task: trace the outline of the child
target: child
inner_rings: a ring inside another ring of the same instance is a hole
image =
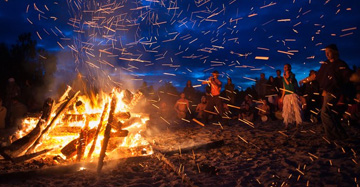
[[[189,106],[189,102],[186,98],[185,100],[185,95],[186,94],[182,93],[180,94],[180,98],[176,103],[174,107],[174,108],[177,113],[177,117],[181,119],[184,118],[186,118],[186,116]]]

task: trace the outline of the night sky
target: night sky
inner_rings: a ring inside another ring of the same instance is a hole
[[[340,57],[351,66],[360,64],[360,56],[357,48],[360,43],[359,31],[360,17],[360,2],[356,0],[343,1],[339,0],[285,0],[281,1],[233,0],[192,0],[144,0],[140,1],[102,0],[43,1],[31,0],[1,0],[0,5],[0,41],[9,44],[15,43],[18,35],[30,31],[40,47],[58,55],[58,67],[57,80],[66,81],[75,75],[74,70],[78,70],[88,77],[95,77],[99,84],[106,82],[132,83],[135,87],[139,87],[144,80],[155,87],[161,85],[166,81],[170,81],[181,90],[187,80],[192,80],[193,85],[199,85],[201,80],[207,79],[212,71],[217,70],[221,73],[221,82],[226,83],[226,77],[231,77],[238,89],[247,87],[255,83],[251,79],[258,78],[261,72],[265,73],[267,78],[275,73],[275,69],[281,69],[285,63],[290,63],[298,80],[306,77],[311,69],[319,69],[321,61],[326,60],[323,50],[325,46],[334,43],[338,45]],[[203,90],[203,86],[197,88]]]

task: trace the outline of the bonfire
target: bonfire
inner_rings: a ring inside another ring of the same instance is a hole
[[[32,159],[41,155],[53,158],[54,163],[75,162],[87,161],[90,162],[98,162],[98,171],[101,171],[104,160],[147,155],[152,154],[152,148],[148,142],[141,136],[141,132],[146,129],[146,123],[149,118],[148,114],[131,112],[144,95],[140,92],[133,93],[128,90],[122,90],[118,88],[114,88],[110,94],[101,93],[96,97],[91,97],[84,95],[80,95],[80,91],[75,93],[69,86],[65,93],[56,101],[49,98],[44,102],[42,114],[37,117],[28,117],[23,120],[22,127],[15,135],[15,141],[10,145],[1,149],[0,154],[6,159],[16,162],[21,162],[27,160]]]

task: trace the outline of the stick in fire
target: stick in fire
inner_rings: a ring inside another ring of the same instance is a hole
[[[100,173],[102,169],[106,151],[110,137],[111,127],[112,122],[113,124],[114,118],[114,114],[117,102],[117,99],[115,95],[112,96],[112,97],[110,109],[109,115],[108,122],[106,126],[105,132],[100,154],[98,163],[97,172]]]

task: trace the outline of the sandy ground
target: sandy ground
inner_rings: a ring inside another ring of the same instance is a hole
[[[150,156],[108,161],[102,173],[98,175],[95,170],[97,164],[91,163],[82,163],[59,166],[52,166],[51,159],[37,158],[23,163],[15,164],[0,160],[0,186],[357,186],[360,182],[360,160],[357,155],[360,151],[360,140],[356,138],[347,141],[327,142],[323,137],[323,131],[321,125],[305,123],[300,131],[293,129],[285,131],[282,126],[280,121],[273,121],[265,123],[256,122],[253,128],[239,121],[235,120],[221,126],[213,124],[203,127],[193,122],[189,123],[182,121],[169,125],[160,123],[153,125],[143,134],[153,146],[154,154]],[[358,137],[358,130],[354,127],[346,126],[347,132],[353,137]],[[87,168],[80,171],[80,167]]]

